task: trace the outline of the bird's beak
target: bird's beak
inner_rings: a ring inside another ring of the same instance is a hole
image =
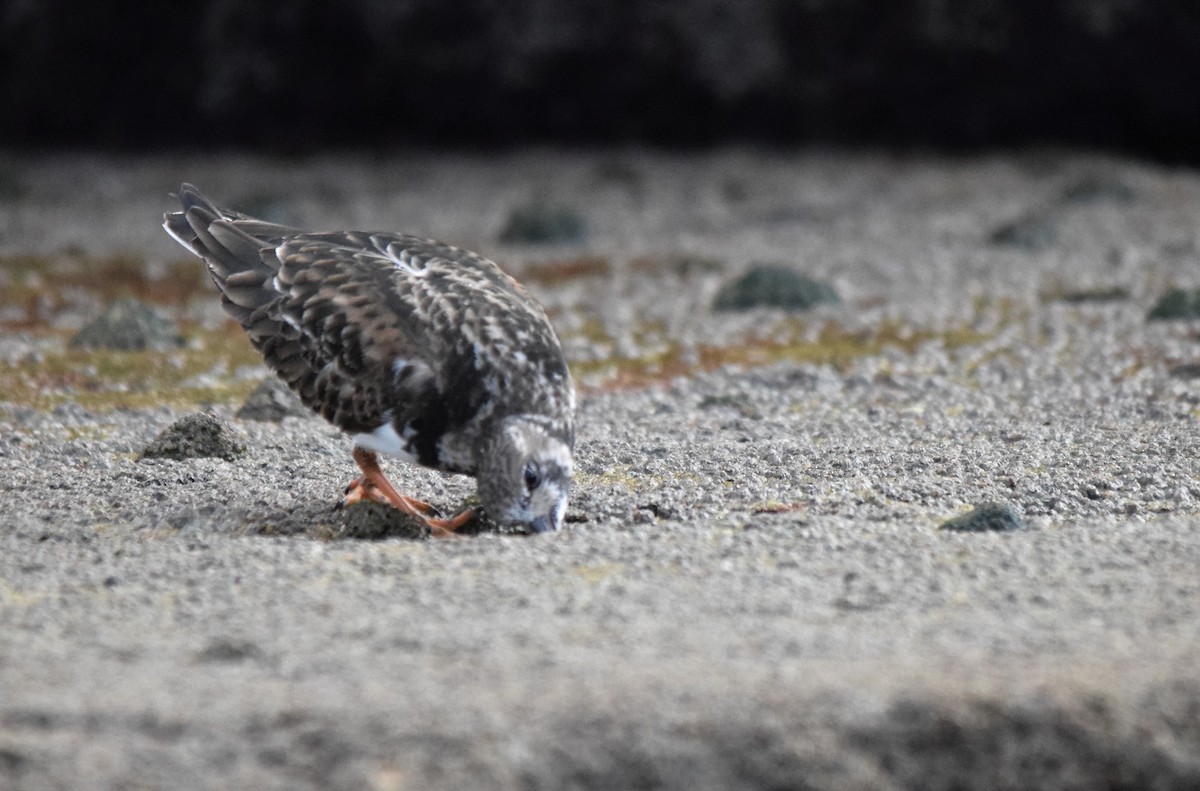
[[[567,507],[567,499],[564,494],[558,501],[548,514],[535,518],[529,525],[530,530],[535,533],[542,533],[560,530]]]
[[[536,518],[530,524],[530,529],[535,533],[543,533],[557,530],[559,526],[555,518],[555,514],[552,513],[547,515]]]

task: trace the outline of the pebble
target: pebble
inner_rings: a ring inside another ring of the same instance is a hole
[[[153,308],[135,299],[123,299],[113,303],[99,316],[82,327],[69,342],[70,348],[82,348],[132,351],[149,349],[164,350],[180,347],[184,342],[174,323],[161,317]]]
[[[1024,529],[1028,526],[1010,505],[996,502],[987,502],[979,505],[969,512],[950,519],[939,525],[939,529],[960,532],[1005,532]]]
[[[719,311],[739,311],[759,307],[774,307],[797,311],[808,310],[820,304],[837,304],[840,299],[833,287],[828,284],[778,265],[759,265],[752,268],[739,278],[725,285],[714,298],[713,309]]]
[[[165,458],[178,460],[197,458],[213,457],[231,460],[245,452],[246,448],[228,425],[210,413],[195,413],[178,420],[158,435],[141,453],[141,459]]]

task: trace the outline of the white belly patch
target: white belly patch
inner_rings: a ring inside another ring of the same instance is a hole
[[[359,433],[351,436],[355,445],[364,449],[394,457],[409,462],[416,462],[417,457],[410,448],[408,440],[397,433],[390,422],[382,425],[370,433]]]

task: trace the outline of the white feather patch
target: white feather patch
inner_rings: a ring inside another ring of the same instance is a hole
[[[163,226],[164,230],[177,242],[182,246],[192,252],[193,254],[200,255],[200,253],[192,242],[186,240],[174,232],[170,226],[169,222],[164,221]]]
[[[304,329],[299,322],[292,315],[285,313],[281,313],[280,316],[285,323],[286,323],[302,334],[304,334]]]
[[[411,450],[408,442],[397,433],[389,421],[369,433],[359,433],[352,436],[352,440],[356,446],[375,452],[398,458],[408,462],[415,462],[417,457]]]
[[[385,251],[389,259],[395,263],[396,267],[415,277],[423,277],[427,274],[424,268],[419,269],[414,266],[412,257],[409,251],[393,243],[394,244],[388,244]]]

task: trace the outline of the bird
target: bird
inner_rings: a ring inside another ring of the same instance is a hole
[[[307,405],[350,437],[353,457],[361,473],[344,489],[343,506],[369,500],[396,507],[440,536],[450,536],[480,516],[474,507],[446,519],[428,502],[400,493],[382,472],[379,454],[440,471],[476,477],[479,507],[494,522],[539,534],[562,527],[572,484],[576,395],[560,342],[543,308],[527,290],[491,260],[455,246],[403,233],[360,231],[311,232],[269,222],[217,206],[187,182],[177,194],[182,209],[164,214],[163,228],[177,242],[204,261],[226,312],[241,325],[266,363]]]

